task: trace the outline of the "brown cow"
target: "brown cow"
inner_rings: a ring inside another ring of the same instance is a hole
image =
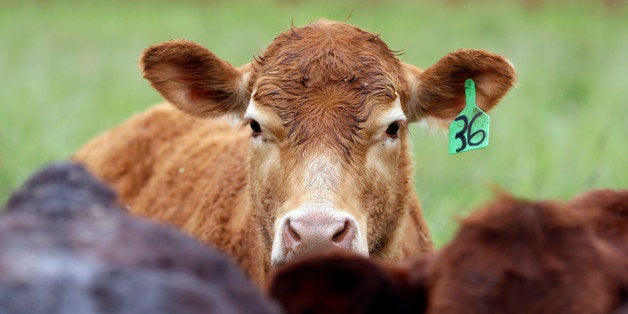
[[[282,305],[287,313],[351,313],[355,314],[366,313],[385,313],[389,314],[408,313],[423,313],[426,305],[425,292],[420,285],[415,285],[410,282],[410,275],[415,269],[402,265],[396,265],[378,260],[371,259],[345,251],[331,251],[297,260],[278,267],[271,275],[268,294]]]
[[[425,71],[401,62],[379,37],[344,23],[321,20],[300,28],[294,28],[278,36],[262,55],[249,64],[236,68],[196,43],[184,40],[171,41],[149,47],[140,59],[144,75],[170,103],[154,107],[88,143],[76,153],[75,159],[84,162],[93,172],[113,185],[133,213],[172,223],[205,242],[212,243],[234,257],[260,283],[271,268],[297,257],[332,247],[343,247],[359,253],[393,260],[432,251],[432,243],[413,189],[408,123],[420,120],[450,121],[464,106],[464,81],[470,77],[476,81],[478,105],[486,111],[494,107],[515,82],[514,68],[502,57],[485,51],[464,49],[450,53]],[[234,130],[226,117],[234,117],[248,125],[250,130]]]
[[[564,204],[552,202],[535,202],[514,199],[508,196],[503,196],[465,220],[455,238],[441,250],[412,262],[400,265],[372,261],[362,257],[343,254],[332,254],[305,259],[282,266],[273,274],[269,287],[271,296],[277,299],[289,313],[452,313],[627,313],[628,309],[628,260],[594,232],[588,218]]]
[[[587,220],[591,225],[595,233],[601,238],[628,256],[628,190],[615,190],[605,189],[589,191],[574,198],[569,205],[587,215]]]
[[[452,242],[425,263],[424,273],[416,278],[429,286],[428,311],[434,313],[606,313],[624,303],[628,289],[628,262],[592,231],[588,223],[579,213],[560,203],[547,201],[526,201],[503,196],[464,220],[461,228]]]

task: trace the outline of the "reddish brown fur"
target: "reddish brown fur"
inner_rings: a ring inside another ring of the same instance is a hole
[[[244,268],[252,278],[262,281],[266,272],[263,264],[254,264],[263,259],[260,243],[256,230],[252,229],[249,221],[252,217],[246,215],[245,199],[246,189],[246,154],[249,137],[248,132],[234,132],[227,122],[206,123],[201,119],[187,115],[167,104],[154,107],[147,111],[135,116],[120,126],[93,139],[76,153],[75,158],[87,162],[88,166],[106,181],[111,183],[131,212],[154,219],[171,223],[205,243],[209,243],[227,252]],[[122,137],[117,134],[133,134],[134,136]],[[122,151],[124,155],[114,154]]]
[[[401,64],[385,44],[378,37],[346,24],[320,21],[301,29],[294,29],[278,36],[265,53],[268,57],[261,56],[254,64],[255,74],[254,79],[259,77],[255,100],[277,113],[290,133],[288,145],[307,148],[307,144],[314,144],[321,140],[328,141],[328,146],[339,149],[337,153],[348,158],[364,152],[355,152],[356,142],[362,142],[367,140],[360,131],[370,115],[378,108],[393,101],[396,97],[396,86],[401,86]]]
[[[450,244],[425,262],[422,274],[416,277],[429,288],[428,312],[439,313],[606,313],[619,306],[626,284],[626,261],[618,256],[597,238],[580,215],[559,203],[522,201],[504,195],[483,210],[475,213],[463,221],[460,230]]]
[[[402,121],[397,144],[384,148],[386,125],[381,125],[380,116],[394,108],[393,100],[398,97],[408,122],[431,117],[449,120],[464,107],[464,78],[475,78],[478,91],[477,103],[485,110],[491,109],[515,82],[514,69],[501,57],[482,50],[460,50],[450,54],[425,71],[399,61],[394,54],[377,36],[346,24],[322,20],[301,28],[295,28],[280,35],[256,61],[237,69],[199,45],[185,40],[173,41],[149,47],[141,59],[145,76],[162,95],[186,115],[167,105],[154,107],[91,141],[76,153],[75,158],[85,163],[95,173],[114,186],[133,213],[172,223],[203,241],[213,244],[232,255],[258,283],[270,269],[269,258],[276,219],[302,202],[305,197],[316,198],[319,191],[305,190],[299,185],[305,181],[304,172],[313,156],[322,156],[341,165],[339,171],[343,174],[334,187],[333,205],[366,223],[369,254],[393,260],[430,251],[433,246],[411,183],[412,169],[406,121]],[[252,97],[264,119],[263,150],[249,143],[250,132],[231,130],[220,116],[232,115],[242,119]],[[280,158],[264,165],[270,157],[268,150],[277,151]]]
[[[619,212],[626,195],[616,191],[593,191],[574,200],[579,210],[573,210],[574,202],[569,205],[557,202],[520,200],[504,195],[464,220],[455,238],[441,250],[419,259],[398,265],[372,261],[361,257],[342,254],[331,254],[298,261],[277,270],[270,281],[269,294],[283,304],[289,313],[325,313],[336,310],[354,313],[382,312],[393,313],[624,313],[628,308],[628,260],[607,243],[608,234],[593,231],[592,227],[597,225],[599,217],[581,214],[581,210],[598,210]]]
[[[596,190],[587,192],[574,198],[569,205],[583,212],[588,218],[587,220],[591,225],[595,233],[601,238],[628,256],[628,190]]]
[[[408,270],[399,266],[392,265],[339,251],[320,255],[297,261],[286,265],[274,271],[269,287],[269,295],[280,303],[288,313],[386,313],[390,314],[399,313],[417,313],[425,307],[425,299],[416,295],[423,292],[414,291],[410,283]]]

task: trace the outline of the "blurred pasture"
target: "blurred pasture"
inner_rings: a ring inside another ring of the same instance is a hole
[[[66,158],[91,137],[160,101],[160,97],[139,74],[137,61],[142,49],[152,44],[175,38],[186,38],[203,44],[219,56],[237,66],[247,62],[293,23],[302,26],[319,17],[347,21],[372,32],[379,33],[392,49],[403,51],[402,60],[425,69],[448,52],[461,48],[480,48],[508,56],[518,71],[519,83],[492,113],[491,140],[488,148],[451,156],[447,154],[447,133],[416,126],[412,128],[416,166],[415,184],[436,242],[440,246],[450,238],[456,227],[456,220],[492,197],[491,187],[497,186],[523,197],[565,199],[590,188],[628,188],[628,14],[624,0],[609,6],[600,1],[522,1],[527,3],[504,1],[289,1],[0,1],[0,204],[35,169],[49,162]]]

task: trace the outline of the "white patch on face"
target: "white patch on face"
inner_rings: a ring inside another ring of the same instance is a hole
[[[353,251],[360,254],[367,256],[369,255],[369,250],[367,236],[366,232],[367,228],[366,219],[362,221],[356,219],[356,223],[357,229],[356,239],[353,245]]]
[[[334,191],[338,189],[340,184],[341,173],[339,164],[325,156],[316,156],[306,164],[307,166],[303,173],[303,186],[307,194],[310,192],[317,195],[331,191]]]
[[[290,211],[275,221],[273,243],[271,253],[271,265],[277,265],[287,261],[294,257],[294,253],[284,244],[284,226],[288,220],[293,221],[307,220],[311,227],[305,233],[334,235],[334,231],[328,228],[334,228],[334,223],[329,224],[329,222],[338,222],[342,225],[346,221],[350,221],[355,228],[355,236],[350,245],[350,249],[358,254],[368,255],[368,245],[365,231],[366,225],[357,221],[355,217],[339,209],[334,203],[334,199],[337,195],[342,181],[342,173],[341,164],[334,159],[321,155],[313,157],[305,164],[300,184],[304,202],[295,209]],[[320,220],[320,224],[314,223]]]
[[[380,120],[382,121],[381,124],[388,125],[393,122],[398,121],[406,121],[407,119],[402,108],[401,102],[399,97],[397,96],[393,102],[391,108],[381,114]]]
[[[246,110],[244,116],[243,116],[245,120],[254,120],[261,124],[263,119],[263,115],[260,112],[256,103],[253,98],[255,91],[254,91],[253,95],[252,95]]]

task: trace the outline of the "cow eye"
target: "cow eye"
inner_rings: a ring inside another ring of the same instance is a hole
[[[261,134],[262,130],[260,125],[257,121],[253,120],[250,120],[249,124],[253,132],[252,136],[256,136],[260,134]]]
[[[398,121],[396,121],[392,123],[387,127],[386,132],[387,135],[392,138],[397,138],[400,127],[400,125]]]

